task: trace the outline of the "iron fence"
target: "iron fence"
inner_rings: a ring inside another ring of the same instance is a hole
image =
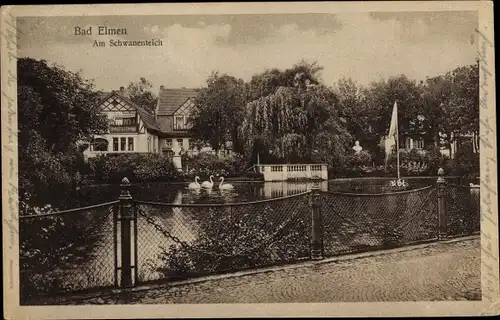
[[[469,235],[478,232],[480,228],[480,188],[475,186],[467,186],[455,184],[448,184],[445,188],[446,214],[446,233],[448,237]]]
[[[321,209],[322,210],[324,254],[328,256],[405,245],[421,241],[438,239],[438,224],[436,188],[432,185],[420,189],[390,193],[376,194],[366,194],[331,192],[321,192]]]
[[[127,178],[122,181],[120,197],[117,201],[86,207],[46,214],[20,217],[20,252],[21,302],[27,304],[45,295],[117,287],[132,287],[141,283],[189,278],[198,276],[295,262],[306,259],[321,259],[328,256],[393,247],[466,235],[480,231],[480,209],[479,188],[449,184],[441,176],[436,184],[411,190],[388,193],[370,194],[321,191],[316,182],[311,190],[280,198],[252,202],[223,204],[174,204],[132,200]]]
[[[277,199],[243,203],[200,205],[178,205],[138,201],[136,203],[137,229],[137,260],[139,267],[136,281],[142,282],[165,279],[179,279],[202,275],[294,262],[309,257],[310,227],[310,215],[309,192]]]
[[[96,288],[112,287],[116,285],[114,273],[115,267],[114,231],[115,225],[115,214],[118,200],[110,203],[40,215],[21,216],[19,222],[20,270],[20,293],[22,302],[26,302],[44,295],[53,295]]]

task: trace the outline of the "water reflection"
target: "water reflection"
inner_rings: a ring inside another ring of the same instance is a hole
[[[227,190],[215,188],[211,189],[190,189],[185,185],[172,185],[167,188],[164,186],[148,186],[149,193],[141,192],[139,196],[141,200],[152,201],[156,201],[179,204],[220,203],[227,203],[244,202],[289,196],[305,192],[311,190],[312,182],[293,183],[285,181],[281,182],[249,183],[233,183],[235,188],[232,190]],[[319,184],[322,191],[328,191],[328,182],[324,181]],[[175,197],[170,201],[171,197],[168,193],[175,193]],[[161,190],[166,191],[162,196]]]
[[[136,200],[150,201],[168,203],[196,204],[211,203],[234,203],[260,200],[283,197],[309,191],[312,186],[312,182],[295,182],[283,181],[281,182],[231,182],[234,186],[234,190],[220,190],[216,184],[213,189],[188,189],[189,183],[162,183],[135,185],[131,187],[132,196]],[[379,193],[388,183],[388,179],[347,179],[345,180],[322,181],[319,188],[323,191],[334,191],[364,193]],[[74,203],[67,204],[68,208],[100,203],[118,198],[119,192],[119,185],[109,185],[105,186],[91,186],[80,189],[79,198],[73,198]],[[413,189],[433,184],[435,179],[411,179],[409,189]]]

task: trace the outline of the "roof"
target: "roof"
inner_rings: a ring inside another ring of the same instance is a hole
[[[123,95],[118,92],[120,91],[104,92],[100,91],[98,94],[99,100],[99,104],[101,103],[113,94],[118,96],[130,105],[136,109],[144,123],[147,128],[154,130],[160,131],[155,119],[155,116],[147,111],[147,110],[139,106],[135,103]]]
[[[112,93],[110,92],[106,92],[100,91],[96,94],[98,94],[98,99],[99,103],[100,103]]]
[[[198,93],[198,89],[187,88],[175,89],[170,89],[160,88],[159,94],[158,107],[157,115],[169,116],[174,114],[188,99],[196,97]]]

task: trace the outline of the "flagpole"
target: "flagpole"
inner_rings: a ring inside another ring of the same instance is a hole
[[[397,173],[398,181],[400,178],[400,167],[399,148],[399,132],[398,127],[399,129],[398,115],[397,108],[396,111],[396,128],[395,133],[396,143],[397,161]],[[395,105],[397,102],[396,100]]]

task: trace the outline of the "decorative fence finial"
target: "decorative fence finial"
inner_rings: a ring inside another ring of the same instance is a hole
[[[443,183],[445,182],[444,175],[444,170],[443,168],[439,168],[438,171],[438,177],[437,182]]]
[[[130,192],[130,183],[127,177],[125,177],[121,180],[120,189],[120,199],[123,200],[127,200],[132,198]]]
[[[312,181],[313,183],[312,188],[318,188],[319,190],[320,185],[321,177],[317,175],[313,175],[312,177]]]

